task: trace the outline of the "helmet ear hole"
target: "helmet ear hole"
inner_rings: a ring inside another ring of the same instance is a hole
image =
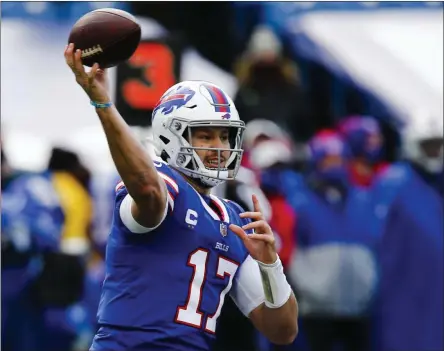
[[[170,158],[169,154],[164,150],[162,151],[160,156],[163,161],[168,162],[168,161]]]
[[[160,134],[159,138],[166,146],[170,141],[169,139],[161,135]]]

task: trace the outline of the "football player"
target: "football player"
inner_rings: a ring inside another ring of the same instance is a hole
[[[217,86],[203,81],[188,81],[173,85],[161,98],[153,112],[152,125],[157,149],[162,153],[160,159],[152,159],[132,133],[110,100],[105,73],[95,64],[87,74],[82,64],[80,50],[75,50],[71,43],[65,50],[66,62],[91,101],[103,126],[114,162],[123,181],[116,187],[114,218],[106,253],[106,272],[98,314],[100,327],[91,346],[91,351],[175,350],[209,350],[214,339],[217,321],[226,295],[230,295],[244,314],[250,318],[255,326],[274,343],[283,344],[291,343],[297,335],[297,302],[284,274],[281,261],[276,253],[274,237],[269,225],[264,220],[257,198],[253,195],[254,211],[244,213],[238,204],[210,195],[211,188],[224,181],[235,178],[242,156],[241,142],[244,126],[230,98]]]

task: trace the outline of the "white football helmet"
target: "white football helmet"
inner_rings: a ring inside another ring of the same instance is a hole
[[[441,116],[425,113],[418,113],[406,127],[402,132],[402,153],[405,158],[420,165],[426,170],[432,173],[436,173],[442,171],[443,167],[443,121]],[[432,150],[426,145],[432,141]]]
[[[173,86],[164,93],[153,111],[152,118],[152,123],[154,142],[163,159],[171,166],[184,174],[200,181],[203,186],[213,187],[227,180],[234,179],[238,171],[241,162],[243,151],[241,147],[245,124],[240,118],[232,100],[220,87],[205,81],[184,81]],[[198,127],[227,127],[229,131],[230,149],[194,147],[190,144],[192,129]],[[206,167],[195,150],[218,150],[218,166],[214,168]],[[226,162],[224,168],[221,167],[221,155],[222,151],[230,151],[230,156]]]

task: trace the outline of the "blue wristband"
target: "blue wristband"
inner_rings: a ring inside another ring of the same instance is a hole
[[[107,108],[112,106],[114,104],[111,102],[103,103],[99,103],[92,101],[90,101],[91,105],[95,107],[96,108]]]

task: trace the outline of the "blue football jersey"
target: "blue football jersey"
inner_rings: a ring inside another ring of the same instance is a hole
[[[122,220],[121,205],[128,193],[123,183],[117,184],[113,224],[106,249],[106,272],[98,314],[100,328],[90,350],[176,350],[209,350],[215,335],[216,325],[226,294],[230,291],[238,269],[249,255],[243,243],[228,227],[231,223],[241,226],[247,224],[250,220],[238,217],[243,208],[234,203],[211,195],[201,195],[176,171],[163,162],[155,161],[159,174],[165,181],[168,191],[168,211],[163,222],[149,233],[137,234]]]

